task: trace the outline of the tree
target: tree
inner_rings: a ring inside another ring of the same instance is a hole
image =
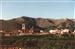
[[[45,32],[47,32],[52,29],[56,29],[57,27],[53,25],[49,25],[45,30]]]

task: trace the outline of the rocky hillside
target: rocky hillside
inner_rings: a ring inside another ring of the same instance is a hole
[[[34,27],[35,28],[36,27],[40,29],[48,29],[57,28],[61,29],[62,28],[66,28],[75,29],[75,20],[74,22],[75,19],[52,19],[38,18],[34,18],[23,16],[22,17],[16,18],[14,18],[10,20],[0,20],[0,30],[11,31],[21,29],[23,23],[27,24],[26,25],[26,28],[30,28]]]

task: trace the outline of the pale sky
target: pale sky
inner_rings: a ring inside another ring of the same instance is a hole
[[[36,0],[36,1],[35,0],[2,0],[2,7],[1,7],[1,2],[0,2],[0,9],[1,9],[0,11],[0,18],[2,18],[2,19],[11,19],[16,17],[20,17],[20,16],[29,16],[29,17],[33,17],[36,18],[36,17],[43,17],[43,18],[54,18],[54,19],[56,18],[56,19],[60,19],[60,18],[75,18],[74,16],[75,16],[75,10],[74,9],[75,9],[75,3],[74,0],[61,0],[60,2],[59,0]],[[1,8],[2,8],[2,9]]]

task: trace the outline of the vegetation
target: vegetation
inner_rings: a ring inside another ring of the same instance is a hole
[[[16,36],[6,37],[2,37],[3,41],[4,44],[9,45],[14,45],[20,47],[24,49],[26,48],[27,49],[74,49],[75,47],[74,48],[75,44],[75,36],[63,36],[59,37],[57,36],[43,35],[36,35],[38,36],[32,35],[29,35],[25,36]]]

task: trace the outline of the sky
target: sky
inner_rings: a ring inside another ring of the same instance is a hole
[[[58,0],[2,0],[0,3],[0,10],[1,8],[0,13],[0,19],[10,19],[18,17],[25,16],[37,18],[37,17],[48,18],[60,19],[61,18],[75,18],[75,9],[74,11],[75,7],[75,1],[73,0],[60,0],[62,1]]]
[[[75,2],[74,4],[74,19],[75,17]]]

